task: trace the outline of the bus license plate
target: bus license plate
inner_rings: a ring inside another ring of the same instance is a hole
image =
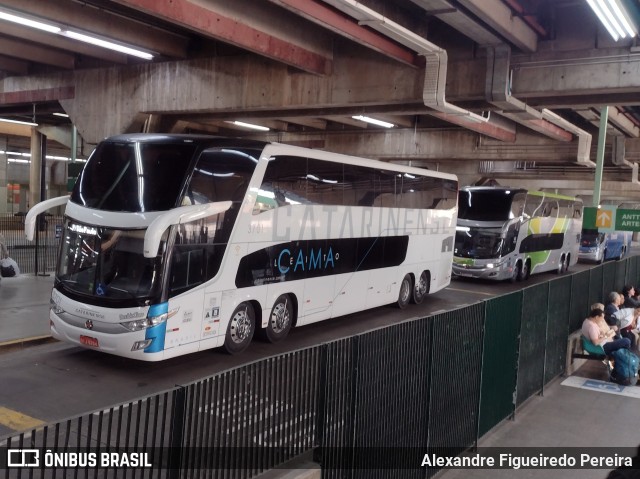
[[[99,347],[99,343],[97,338],[81,335],[80,338],[80,343],[87,346],[94,347]]]

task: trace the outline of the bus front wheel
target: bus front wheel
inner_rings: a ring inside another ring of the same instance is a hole
[[[403,279],[401,284],[397,302],[397,304],[400,309],[404,309],[408,305],[412,295],[413,283],[412,278],[410,274],[406,274]]]
[[[283,339],[288,335],[293,323],[293,308],[290,296],[287,294],[283,294],[277,298],[272,308],[264,334],[269,342],[275,343]]]
[[[528,260],[522,263],[520,270],[519,269],[518,281],[524,281],[528,279],[530,275],[530,264]]]
[[[228,325],[224,345],[225,350],[232,355],[238,354],[245,350],[249,345],[254,334],[255,326],[255,313],[251,303],[243,302],[235,308]]]
[[[520,279],[521,271],[521,262],[516,262],[516,264],[514,265],[511,277],[509,279],[511,283],[514,283]]]

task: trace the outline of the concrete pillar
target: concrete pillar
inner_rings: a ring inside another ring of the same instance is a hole
[[[5,137],[0,140],[0,151],[3,153],[0,153],[0,214],[10,212],[8,209],[7,198],[8,193],[7,158],[6,152],[7,146],[7,141]]]
[[[29,182],[28,209],[45,198],[40,198],[40,183],[42,160],[42,147],[43,135],[33,128],[31,138],[31,157]]]

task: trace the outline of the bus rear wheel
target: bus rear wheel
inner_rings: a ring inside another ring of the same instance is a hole
[[[566,261],[567,263],[566,256],[564,255],[562,255],[558,264],[557,271],[556,271],[558,275],[563,275],[566,270]]]
[[[412,294],[412,289],[413,283],[411,275],[406,274],[403,279],[401,284],[397,302],[397,304],[400,309],[404,309],[409,304]]]
[[[252,305],[246,301],[237,306],[232,315],[227,328],[224,345],[225,350],[232,355],[238,354],[247,349],[253,337],[255,329],[255,313]]]
[[[412,300],[414,304],[421,304],[429,291],[429,274],[425,271],[423,271],[420,276],[413,289],[413,293]]]
[[[293,308],[290,296],[287,294],[283,294],[277,298],[272,308],[264,334],[267,340],[272,343],[275,343],[282,340],[289,334],[293,321]]]

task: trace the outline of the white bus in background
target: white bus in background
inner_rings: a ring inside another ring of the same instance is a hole
[[[542,192],[500,187],[464,187],[459,192],[457,229],[454,249],[453,276],[519,281],[527,279],[530,274],[547,271],[565,272],[577,262],[582,224],[582,201],[577,198]]]
[[[69,196],[45,201],[32,208],[26,219],[27,236],[33,235],[36,215],[51,207],[66,204],[64,232],[51,302],[50,318],[53,337],[78,345],[126,357],[154,361],[223,345],[232,354],[247,348],[255,332],[272,342],[283,339],[293,327],[396,302],[401,307],[422,302],[425,296],[449,285],[457,207],[457,179],[453,175],[279,144],[201,136],[139,134],[114,136],[97,145]]]

